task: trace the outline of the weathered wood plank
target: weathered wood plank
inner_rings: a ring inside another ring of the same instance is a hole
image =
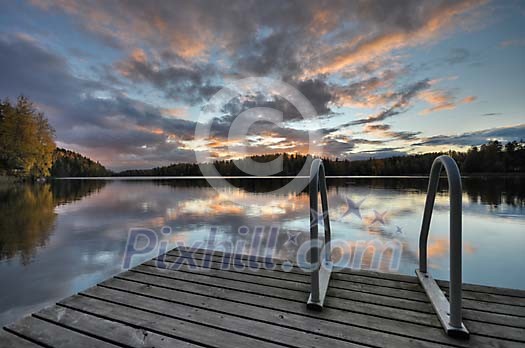
[[[77,295],[75,295],[60,302],[63,306],[95,315],[111,320],[138,327],[163,335],[191,342],[197,344],[201,344],[213,347],[270,347],[275,348],[280,347],[279,345],[249,337],[203,325],[153,312],[139,309],[129,306],[113,302],[109,302],[102,299]],[[163,308],[161,312],[185,317],[185,313],[171,313],[167,311],[167,308]]]
[[[142,282],[148,282],[155,281],[155,284],[183,290],[189,292],[195,292],[208,294],[211,296],[224,296],[224,298],[234,300],[238,297],[245,298],[259,298],[263,303],[270,304],[274,301],[281,303],[292,303],[296,306],[303,308],[305,304],[303,295],[291,297],[287,296],[281,297],[265,292],[260,293],[254,292],[246,292],[239,288],[219,287],[212,284],[193,282],[171,278],[164,277],[152,278],[156,275],[142,272],[126,272],[117,276],[118,279],[124,279]],[[357,313],[370,314],[381,317],[423,324],[431,326],[440,327],[433,314],[411,311],[348,300],[338,299],[334,305],[328,308],[353,311]],[[106,285],[105,281],[102,285]]]
[[[34,341],[46,346],[53,347],[97,347],[104,348],[115,347],[115,345],[97,339],[65,328],[34,317],[25,317],[25,318],[13,324],[7,326],[6,329],[9,331],[15,332],[21,336],[29,338]]]
[[[399,295],[403,295],[405,290],[419,292],[422,300],[426,302],[426,296],[422,288],[419,284],[360,276],[347,274],[339,272],[333,272],[330,285],[330,288],[346,289],[348,288],[352,289],[360,286],[356,284],[373,285],[361,287],[373,292],[377,289],[381,289],[377,293],[381,294],[387,292],[389,288],[402,290]],[[247,265],[255,261],[242,260],[233,256],[230,258],[212,254],[193,254],[197,265],[203,266],[207,266],[218,269],[241,272],[248,274],[252,272],[259,272],[259,270],[246,267],[243,269],[237,269],[233,266],[227,267],[232,264]],[[468,290],[463,290],[463,298],[472,300],[517,306],[525,306],[525,298],[488,293],[486,292],[482,293]],[[307,283],[309,283],[309,274],[299,269],[295,269],[291,272],[285,272],[281,270],[280,264],[274,263],[275,271],[268,273],[261,273],[261,275]],[[174,250],[168,254],[155,258],[160,262],[166,261],[177,263],[184,263],[180,251]],[[256,263],[262,270],[266,264],[260,262]],[[442,287],[445,292],[449,289]]]
[[[30,348],[41,347],[41,346],[20,337],[12,333],[2,330],[0,330],[0,348],[10,348],[14,347],[25,348]]]
[[[251,318],[307,331],[318,332],[340,339],[343,331],[347,340],[353,340],[358,343],[376,345],[402,344],[403,339],[391,337],[398,335],[402,325],[403,335],[413,338],[401,345],[409,347],[420,345],[419,340],[467,347],[469,344],[486,345],[496,344],[501,341],[481,337],[473,336],[470,342],[464,342],[453,339],[443,334],[441,326],[428,327],[424,325],[409,323],[400,323],[399,321],[337,310],[327,309],[320,313],[308,311],[303,304],[274,299],[251,297],[246,294],[240,293],[235,294],[234,300],[226,300],[210,295],[209,291],[202,294],[191,293],[174,288],[163,288],[158,286],[117,279],[113,279],[103,283],[104,287],[131,292],[155,298],[187,304],[197,307],[226,312],[243,317],[249,316]],[[504,338],[517,340],[525,338],[525,330],[509,330],[505,327],[492,325],[488,325],[483,330],[485,335],[491,335],[501,334],[503,330],[510,332]],[[142,274],[134,274],[143,280],[165,284],[170,284],[168,279],[160,279]],[[425,346],[432,346],[429,342],[425,342]],[[372,341],[369,336],[373,337]]]
[[[507,314],[505,311],[501,312],[496,307],[496,312],[487,312],[483,303],[473,303],[477,306],[473,309],[465,308],[464,313],[465,318],[472,320],[518,327],[525,327],[525,318],[521,317],[517,317]],[[273,273],[280,274],[277,278],[289,276],[294,280],[302,276],[310,277],[302,271],[295,273],[275,272]],[[400,281],[391,281],[394,283],[403,284],[407,284],[411,286],[416,286],[420,288],[420,284],[413,284]],[[361,277],[371,279],[374,281],[384,281],[384,280],[371,277]],[[179,251],[175,249],[169,253],[179,255]],[[202,259],[205,254],[194,254]],[[214,259],[222,259],[222,256],[215,256]],[[336,277],[342,273],[336,273],[332,276]],[[331,287],[333,283],[333,279],[330,285]],[[248,271],[247,273],[254,272],[252,271]],[[150,263],[151,266],[154,263]],[[355,275],[349,275],[352,277]],[[464,293],[468,293],[466,290]],[[512,299],[514,298],[510,297],[508,298]],[[490,303],[488,307],[491,307]]]
[[[256,321],[246,317],[242,318],[221,312],[220,313],[208,310],[193,307],[188,305],[171,302],[102,287],[96,287],[88,290],[84,293],[90,296],[136,308],[163,315],[168,315],[171,317],[176,317],[189,322],[204,324],[208,327],[212,327],[227,332],[240,334],[244,338],[252,337],[281,345],[286,345],[294,347],[316,347],[320,346],[331,347],[359,347],[350,342],[334,339],[263,322]],[[245,313],[250,314],[256,315],[254,313]]]
[[[339,298],[353,299],[360,295],[374,299],[376,301],[381,301],[386,305],[396,306],[396,301],[403,303],[404,308],[418,310],[419,303],[430,306],[424,294],[403,290],[396,290],[388,288],[374,287],[369,287],[361,284],[353,286],[352,289],[344,290],[330,287],[326,295]],[[204,274],[211,277],[215,277],[251,283],[263,284],[269,286],[301,291],[309,293],[309,288],[307,284],[273,279],[261,276],[256,279],[249,279],[259,273],[270,272],[265,270],[254,272],[250,275],[240,272],[227,272],[214,269],[196,269],[185,264],[175,264],[165,261],[161,264],[154,261],[149,261],[144,264],[153,268],[164,269],[169,269],[175,267],[177,271]],[[525,307],[515,306],[465,299],[464,298],[463,303],[464,308],[503,314],[525,317]],[[425,301],[419,298],[415,298],[414,293],[424,297]]]
[[[10,325],[0,332],[0,347],[32,347],[37,346],[58,347],[81,346],[106,347],[198,347],[302,347],[404,347],[408,348],[469,347],[512,348],[525,346],[525,291],[468,284],[464,286],[463,321],[472,334],[469,341],[463,341],[451,338],[445,335],[430,304],[416,278],[404,275],[345,269],[332,275],[323,312],[307,311],[305,302],[309,294],[310,274],[295,265],[289,273],[283,270],[281,261],[258,257],[252,258],[250,265],[256,268],[224,269],[223,253],[210,254],[205,249],[189,252],[195,262],[210,261],[208,269],[193,269],[179,257],[188,249],[175,249],[168,252],[159,268],[157,261],[149,261],[83,292]],[[448,282],[437,281],[441,288],[447,293]],[[245,254],[241,259],[248,265]],[[276,269],[268,269],[272,264]]]
[[[286,273],[266,270],[262,269],[254,270],[237,271],[233,269],[229,271],[221,269],[221,263],[210,262],[209,268],[203,269],[191,269],[192,272],[196,272],[249,282],[257,281],[272,286],[298,289],[309,292],[310,279],[306,276],[302,276],[298,282],[297,278],[288,280]],[[374,285],[350,282],[342,282],[331,280],[328,294],[344,297],[347,291],[355,291],[371,293],[379,295],[387,296],[391,298],[399,298],[428,303],[430,303],[425,293],[412,291],[401,289],[396,289]],[[166,267],[173,269],[181,268],[190,270],[190,266],[179,263],[171,263],[177,259],[168,256],[164,261]],[[144,265],[159,266],[158,262],[150,261]]]
[[[504,288],[492,286],[463,283],[463,290],[481,293],[491,294],[514,297],[519,298],[525,298],[525,290],[517,289]],[[449,281],[441,280],[437,280],[438,285],[443,288],[449,288]]]
[[[224,277],[214,276],[209,273],[198,274],[189,270],[182,268],[177,271],[167,269],[145,266],[139,266],[132,270],[155,274],[190,281],[199,281],[205,284],[208,283],[219,287],[238,288],[244,291],[267,294],[285,298],[298,298],[305,302],[308,297],[309,290],[302,284],[294,289],[270,286],[266,284],[253,282],[247,282],[231,279]],[[346,299],[387,306],[395,308],[407,309],[429,313],[434,313],[429,303],[420,302],[397,298],[392,298],[385,296],[356,291],[347,291],[336,299]],[[332,298],[333,291],[329,290],[326,302]]]
[[[53,306],[34,314],[35,317],[44,319],[59,324],[63,326],[95,337],[100,337],[109,342],[120,345],[123,344],[130,347],[172,347],[191,348],[200,346],[177,339],[157,334],[147,330],[133,327],[91,315],[67,308],[59,306]]]
[[[316,315],[316,313],[306,312],[304,302],[300,299],[282,301],[281,299],[265,297],[266,295],[254,295],[233,289],[219,289],[205,285],[163,278],[148,274],[133,272],[128,272],[119,276],[118,278],[156,285],[171,289],[204,294],[208,296],[218,297],[246,303],[253,303],[259,306],[271,305],[271,307],[308,315]],[[394,329],[398,329],[399,320],[409,323],[417,324],[418,329],[422,324],[442,329],[434,313],[430,314],[394,309],[388,307],[365,304],[337,299],[335,303],[336,309],[332,307],[330,303],[326,304],[332,314],[340,310],[346,311],[339,313],[338,319],[350,324],[354,323],[365,322],[369,325],[380,324],[388,326],[389,322],[374,318],[368,319],[358,314],[389,319],[395,319]],[[501,325],[475,322],[466,319],[465,322],[474,333],[496,337],[500,336],[509,339],[518,339],[525,336],[525,330],[517,328],[510,328],[506,325]],[[515,322],[514,318],[506,319],[503,324]],[[377,329],[388,331],[388,328],[376,326]],[[347,317],[348,322],[341,319]],[[102,283],[105,287],[107,282]],[[350,314],[348,311],[356,312]]]
[[[286,306],[282,308],[305,308],[304,295],[279,297],[267,292],[258,293],[256,292],[246,292],[239,288],[231,287],[218,287],[213,284],[198,282],[193,282],[165,277],[158,277],[154,274],[141,272],[124,272],[115,278],[145,283],[152,283],[156,285],[180,290],[192,293],[202,294],[234,301],[238,300],[255,301],[256,304],[264,304],[272,306],[275,303]],[[333,307],[326,307],[332,310],[351,311],[357,313],[374,315],[375,316],[416,323],[429,326],[440,327],[439,323],[434,314],[417,312],[371,304],[348,300],[337,300]],[[106,286],[107,282],[104,282],[100,284]],[[313,312],[311,314],[318,315]]]
[[[206,255],[196,255],[197,266],[209,266],[215,269],[219,269],[229,271],[243,272],[249,274],[255,272],[259,273],[264,276],[307,283],[310,283],[310,273],[300,270],[295,270],[292,272],[283,272],[279,266],[274,270],[268,270],[264,269],[264,264],[258,263],[259,268],[255,269],[247,267],[243,269],[235,268],[234,265],[237,260],[233,259],[228,260],[218,256],[210,256],[210,259],[205,265],[203,259],[207,257]],[[334,272],[332,275],[331,287],[344,289],[353,284],[362,284],[386,288],[391,288],[395,289],[408,290],[424,294],[424,292],[419,284],[399,282],[386,280],[381,281],[373,278],[350,275]],[[185,262],[178,256],[170,255],[166,255],[156,258],[154,262],[156,261],[161,262],[165,261],[180,264]]]
[[[377,281],[386,281],[391,280],[396,282],[400,285],[399,283],[410,283],[418,285],[419,283],[416,277],[407,275],[390,273],[379,272],[371,270],[365,270],[343,269],[334,274],[341,275],[355,276],[363,278],[373,279]],[[488,293],[498,295],[525,298],[525,290],[505,288],[465,283],[463,286],[463,291],[473,292]],[[165,254],[176,256],[180,255],[181,251],[188,253],[195,252],[192,255],[197,259],[202,260],[202,255],[209,255],[211,251],[216,256],[220,258],[225,254],[221,251],[213,251],[202,249],[195,250],[190,248],[176,248]],[[437,280],[438,285],[445,288],[448,288],[449,281]],[[268,258],[257,256],[253,257],[249,257],[259,262],[268,260]],[[283,260],[276,259],[272,259],[276,266],[282,265]],[[246,260],[248,256],[235,254],[235,257]],[[293,272],[301,272],[300,267],[294,267]]]
[[[360,276],[333,272],[330,284],[330,288],[335,289],[351,289],[370,292],[390,296],[394,293],[403,298],[408,298],[428,302],[427,297],[422,288],[419,284]],[[229,258],[216,255],[204,254],[195,254],[196,265],[224,271],[237,272],[241,272],[245,274],[251,274],[255,272],[263,276],[290,281],[306,283],[309,284],[311,275],[298,269],[293,272],[287,272],[281,271],[280,266],[276,264],[275,270],[271,271],[264,269],[265,263],[256,263],[261,268],[255,269],[248,267],[241,269],[241,265],[247,265],[249,261],[236,259],[235,257]],[[472,300],[517,306],[525,306],[525,298],[513,297],[488,293],[482,293],[465,290],[463,293],[463,298]],[[178,264],[185,264],[185,260],[181,258],[179,251],[170,254],[161,256],[150,262],[148,264],[167,262]],[[418,292],[415,294],[406,293],[406,291]],[[448,288],[443,288],[444,292],[448,291]],[[396,289],[396,291],[392,291],[388,289]],[[234,266],[238,264],[238,269]]]

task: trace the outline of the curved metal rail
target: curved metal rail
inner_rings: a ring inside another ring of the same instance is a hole
[[[451,336],[462,338],[469,338],[469,332],[463,324],[461,311],[462,305],[462,195],[461,178],[458,166],[451,157],[444,155],[436,158],[432,164],[420,236],[419,243],[419,268],[416,273],[432,304],[446,333]],[[444,166],[448,179],[450,202],[450,285],[449,291],[450,303],[427,270],[427,243],[430,224],[441,171]]]
[[[325,174],[324,165],[320,159],[315,159],[311,165],[309,187],[310,209],[310,229],[311,251],[311,263],[313,267],[311,279],[311,293],[307,303],[307,308],[317,310],[321,310],[324,302],[333,265],[331,261],[331,250],[326,250],[330,247],[331,233]],[[318,197],[319,192],[321,195],[321,202],[323,214],[325,239],[324,240],[324,245],[320,245],[318,237],[319,224]],[[321,252],[324,251],[321,263]]]

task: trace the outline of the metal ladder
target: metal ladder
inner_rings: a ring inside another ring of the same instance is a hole
[[[458,166],[450,156],[443,155],[436,158],[432,164],[419,242],[419,267],[416,271],[417,276],[429,299],[446,333],[452,337],[463,338],[469,338],[469,332],[462,322],[462,195],[461,178]],[[311,165],[309,182],[311,263],[313,267],[311,279],[311,293],[307,303],[307,308],[315,310],[322,310],[333,266],[331,258],[331,235],[324,165],[320,159],[315,159]],[[450,205],[450,303],[427,270],[427,243],[430,224],[441,171],[444,166],[448,178]],[[318,238],[319,223],[318,200],[319,192],[321,197],[324,224],[325,244],[321,244]]]
[[[469,338],[469,332],[462,322],[462,195],[462,191],[460,171],[456,163],[451,157],[444,155],[436,158],[432,164],[419,241],[419,268],[416,272],[417,276],[427,295],[446,333],[450,336],[460,338]],[[436,282],[428,272],[427,265],[427,247],[429,228],[441,171],[444,166],[448,178],[450,209],[450,281],[449,290],[450,304]]]

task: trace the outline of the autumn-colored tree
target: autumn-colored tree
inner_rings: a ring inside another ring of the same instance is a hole
[[[42,113],[37,110],[29,99],[21,95],[17,100],[17,104],[13,105],[7,99],[0,103],[0,169],[5,172],[10,173],[17,173],[34,177],[39,177],[48,176],[52,163],[55,146],[54,137],[54,130],[50,125]]]

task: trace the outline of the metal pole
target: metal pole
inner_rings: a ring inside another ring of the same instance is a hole
[[[331,255],[330,251],[331,245],[331,230],[330,223],[328,202],[327,195],[327,188],[325,176],[325,171],[324,166],[321,161],[320,168],[320,187],[322,207],[324,223],[324,234],[325,238],[324,243],[325,247],[324,248],[325,252],[324,257],[324,261],[331,262]]]
[[[436,193],[438,187],[439,181],[439,177],[442,167],[441,162],[436,159],[433,163],[431,170],[428,187],[421,230],[419,244],[419,271],[427,273],[427,245],[429,229],[431,221],[432,213],[434,205]]]
[[[442,161],[445,167],[447,173],[450,193],[450,280],[450,325],[457,327],[461,327],[462,316],[461,312],[462,292],[462,191],[460,174],[456,163],[451,157],[443,157]]]
[[[443,326],[449,335],[461,337],[468,337],[468,330],[463,326],[461,309],[462,305],[462,189],[459,169],[455,161],[450,156],[439,156],[434,160],[431,170],[419,242],[419,269],[416,273],[428,296]],[[449,302],[445,297],[438,285],[428,273],[427,266],[427,248],[428,236],[432,213],[439,182],[439,177],[443,166],[448,177],[450,208],[450,220],[449,224],[450,234],[450,291]]]
[[[315,303],[320,303],[319,288],[319,259],[318,236],[318,201],[319,179],[318,173],[320,164],[320,159],[315,159],[311,166],[309,187],[310,209],[310,231],[311,253],[310,257],[313,267],[311,281],[311,301]]]

